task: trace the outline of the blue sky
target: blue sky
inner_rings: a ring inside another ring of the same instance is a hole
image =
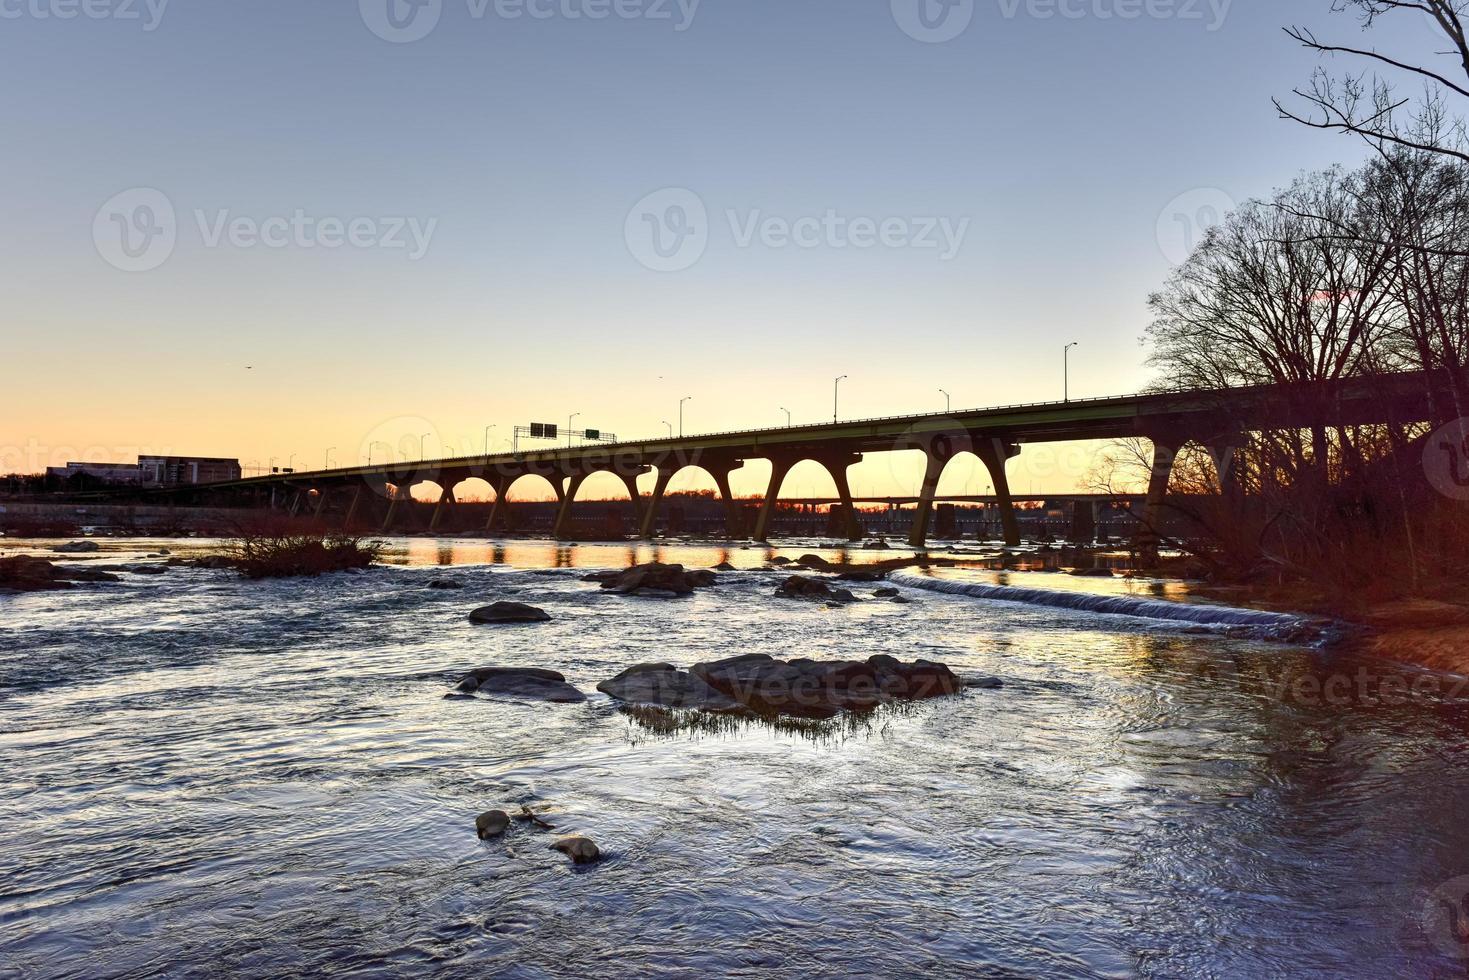
[[[359,459],[375,433],[393,444],[428,422],[431,442],[468,449],[491,423],[502,440],[516,423],[567,418],[627,435],[659,433],[685,394],[690,431],[714,430],[830,416],[832,377],[844,373],[841,413],[850,417],[941,409],[946,388],[958,407],[1059,397],[1062,344],[1073,340],[1073,396],[1132,391],[1149,380],[1140,345],[1148,297],[1182,253],[1184,222],[1286,183],[1299,171],[1362,158],[1358,145],[1277,120],[1269,100],[1306,80],[1316,61],[1280,32],[1292,22],[1355,40],[1358,25],[1316,0],[973,0],[966,26],[938,44],[912,38],[914,0],[595,0],[517,1],[443,0],[415,12],[436,22],[416,41],[385,25],[388,1],[410,34],[427,24],[401,0],[242,3],[121,0],[0,0],[0,78],[5,84],[3,297],[7,387],[0,395],[0,438],[9,462],[166,449],[242,456]],[[141,188],[172,209],[171,246],[132,270],[117,250],[115,214],[134,218]],[[670,200],[702,207],[695,247],[658,272],[635,231],[670,219]],[[1373,41],[1420,55],[1433,41],[1427,27],[1408,21],[1375,30]]]

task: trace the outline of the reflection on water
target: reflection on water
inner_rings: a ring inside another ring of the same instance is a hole
[[[576,976],[598,971],[650,975],[1382,976],[1447,974],[1456,968],[1452,935],[1423,910],[1434,888],[1468,871],[1469,712],[1453,681],[1314,651],[1178,632],[1174,624],[905,589],[910,605],[871,601],[840,609],[776,599],[765,548],[394,540],[387,568],[311,581],[251,583],[188,567],[106,588],[0,597],[0,968],[28,976],[320,973]],[[448,681],[468,667],[501,663],[555,667],[583,690],[638,660],[682,663],[743,652],[816,657],[923,656],[1005,679],[1006,687],[918,705],[841,739],[816,741],[759,728],[649,739],[599,694],[578,706],[441,700]],[[684,601],[606,596],[579,571],[654,559],[744,568]],[[588,833],[609,856],[600,866],[576,870],[522,824],[497,843],[475,839],[474,814],[524,801],[545,808],[559,830]],[[467,609],[500,598],[536,603],[556,618],[540,626],[503,630],[469,625]],[[1061,587],[1061,575],[959,570],[950,573]],[[109,549],[186,551],[178,542],[105,542]],[[1136,582],[1068,579],[1063,587],[1125,590]],[[463,590],[427,589],[448,564]]]

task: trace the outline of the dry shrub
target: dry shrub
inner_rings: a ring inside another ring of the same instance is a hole
[[[244,535],[228,549],[227,554],[233,565],[247,578],[313,577],[328,573],[368,567],[378,559],[383,543],[346,535],[296,533],[271,535]]]

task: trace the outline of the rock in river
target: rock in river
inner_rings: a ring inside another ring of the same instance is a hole
[[[562,674],[549,670],[534,668],[489,667],[478,669],[467,674],[456,684],[456,691],[464,693],[476,693],[559,703],[574,703],[584,701],[585,695],[567,682]]]
[[[847,603],[859,601],[853,593],[844,589],[832,589],[825,580],[794,575],[788,578],[778,586],[775,593],[776,597],[820,600],[838,603]]]
[[[489,810],[479,815],[476,819],[477,836],[482,840],[487,838],[502,835],[508,827],[510,822],[509,815],[503,810]]]
[[[638,665],[597,686],[600,691],[626,703],[656,707],[745,712],[761,716],[829,718],[844,710],[869,710],[889,700],[917,700],[958,693],[965,686],[946,665],[923,660],[906,663],[882,654],[863,661],[819,661],[803,658],[783,662],[764,654],[749,654],[712,662],[696,664],[687,673],[665,663]]]
[[[557,840],[549,847],[563,853],[572,858],[573,862],[577,864],[587,864],[596,862],[600,857],[600,851],[596,844],[588,838],[583,836],[569,836]]]
[[[469,615],[470,621],[477,624],[525,623],[549,621],[552,617],[542,609],[518,602],[500,601],[487,606],[475,609]]]
[[[718,578],[712,570],[704,569],[687,570],[680,564],[668,564],[653,562],[624,569],[592,573],[584,577],[584,581],[595,581],[601,583],[602,588],[622,594],[640,594],[648,592],[677,595],[689,595],[696,588],[712,586]]]
[[[107,572],[93,569],[80,569],[55,566],[48,560],[26,556],[0,557],[0,591],[37,591],[69,588],[73,582],[120,582],[119,576]]]
[[[100,547],[97,542],[89,540],[78,540],[54,546],[50,549],[57,553],[88,553],[100,551]]]
[[[706,684],[703,679],[665,663],[647,663],[630,667],[611,679],[598,684],[596,689],[617,700],[635,704],[668,708],[720,711],[742,711],[742,705]]]

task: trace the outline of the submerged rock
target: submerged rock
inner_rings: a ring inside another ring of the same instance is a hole
[[[487,606],[475,609],[469,615],[470,621],[477,624],[527,623],[549,621],[552,617],[543,610],[523,603],[506,601],[499,601]]]
[[[559,839],[550,845],[551,849],[557,850],[570,857],[575,864],[587,864],[597,862],[600,858],[600,850],[592,840],[584,836],[567,836]]]
[[[509,815],[505,811],[499,810],[489,810],[479,815],[476,819],[476,827],[477,835],[481,840],[491,837],[502,835],[508,828],[510,821]]]
[[[1113,569],[1096,567],[1097,568],[1080,568],[1072,569],[1069,574],[1073,576],[1082,577],[1105,577],[1109,578],[1114,577]]]
[[[898,589],[891,587],[884,587],[876,589],[873,593],[874,597],[879,598],[895,598],[900,594]]]
[[[456,580],[448,579],[433,579],[428,584],[428,588],[434,590],[453,590],[463,588],[462,584]]]
[[[117,575],[102,570],[69,568],[55,565],[49,560],[27,556],[0,557],[0,591],[39,591],[65,589],[77,582],[116,582],[121,581]]]
[[[554,671],[536,668],[489,667],[477,669],[464,676],[456,686],[456,690],[465,694],[476,693],[559,703],[577,703],[585,700],[585,695],[566,681],[563,675]]]

